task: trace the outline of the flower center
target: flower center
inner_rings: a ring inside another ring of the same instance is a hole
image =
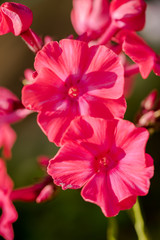
[[[106,166],[108,165],[109,161],[107,157],[104,157],[100,158],[99,162],[101,165]]]
[[[78,96],[79,94],[78,88],[76,87],[72,87],[74,86],[70,87],[68,91],[68,95],[72,98],[74,98]]]
[[[110,158],[109,154],[102,154],[96,157],[95,167],[96,165],[96,170],[97,172],[101,172],[102,170],[102,172],[107,170],[111,168],[112,166],[113,161],[111,157]]]

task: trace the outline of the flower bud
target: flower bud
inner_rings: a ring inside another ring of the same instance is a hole
[[[152,108],[156,105],[155,104],[157,97],[157,90],[153,90],[142,102],[141,105],[145,110],[149,110],[154,109]]]
[[[32,23],[33,17],[32,11],[27,7],[21,4],[12,2],[4,2],[0,7],[0,35],[2,35],[11,32],[16,36],[17,36],[29,29]]]
[[[145,16],[146,4],[144,0],[123,0],[121,1],[117,0],[113,0],[111,3],[110,8],[110,12],[112,20],[114,20],[118,28],[125,28],[136,31],[141,31],[139,30],[143,29],[145,22]]]
[[[71,20],[74,28],[76,32],[80,35],[85,33],[86,32],[90,37],[95,38],[102,34],[108,24],[109,14],[109,1],[107,0],[73,0],[73,8],[71,14]]]
[[[154,115],[154,111],[150,111],[148,112],[147,112],[141,116],[138,122],[138,126],[141,127],[146,127],[150,125],[153,125],[155,123],[156,119]]]
[[[47,185],[42,189],[40,193],[36,199],[36,202],[39,203],[49,200],[52,196],[54,192],[54,185],[49,184]]]

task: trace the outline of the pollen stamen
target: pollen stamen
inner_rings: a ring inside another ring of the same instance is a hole
[[[107,166],[108,162],[108,159],[105,157],[104,157],[100,159],[100,164],[105,165],[103,166]]]
[[[77,97],[79,94],[78,88],[76,87],[70,87],[68,91],[68,95],[73,98]]]

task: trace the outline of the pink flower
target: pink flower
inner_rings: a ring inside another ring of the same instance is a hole
[[[128,29],[134,31],[139,31],[144,28],[145,20],[145,16],[146,4],[144,0],[112,0],[110,4],[108,0],[73,0],[73,9],[71,13],[71,18],[73,26],[78,34],[82,34],[86,33],[88,36],[88,41],[91,40],[97,39],[96,43],[95,41],[91,42],[92,45],[97,44],[106,44],[119,30],[124,29]]]
[[[73,0],[73,8],[71,14],[71,20],[74,28],[79,35],[80,35],[86,32],[89,36],[93,38],[97,38],[104,31],[108,24],[109,12],[109,4],[108,0]]]
[[[12,223],[16,221],[18,216],[14,206],[11,201],[10,196],[13,186],[12,180],[10,178],[7,173],[4,161],[1,158],[0,161],[0,208],[2,208],[2,214],[0,217],[0,235],[4,237],[4,239],[8,240],[12,240],[14,237],[13,229],[12,227]]]
[[[32,23],[33,16],[31,10],[27,7],[21,4],[12,2],[4,2],[0,7],[0,35],[2,35],[11,32],[16,36],[17,36],[26,31],[27,31]]]
[[[117,35],[117,39],[121,42],[123,51],[136,63],[138,64],[139,68],[139,70],[143,78],[146,79],[152,70],[153,70],[156,75],[160,76],[160,56],[159,56],[154,52],[152,48],[148,46],[142,38],[134,32],[128,31],[122,31]]]
[[[52,177],[56,185],[61,186],[64,190],[69,188],[76,189],[83,187],[81,193],[84,200],[94,203],[100,206],[105,216],[109,217],[117,215],[120,210],[128,209],[132,207],[135,203],[138,195],[142,196],[147,194],[149,189],[150,183],[149,179],[153,176],[153,161],[150,155],[145,153],[145,148],[149,135],[147,130],[143,128],[137,128],[129,121],[118,119],[109,120],[87,117],[80,117],[73,121],[67,131],[62,140],[63,145],[54,158],[49,161],[48,172]]]
[[[56,42],[51,42],[44,46],[42,50],[36,55],[35,64],[35,68],[38,74],[33,83],[26,86],[24,86],[22,93],[22,103],[28,108],[39,112],[38,119],[38,123],[44,132],[48,137],[49,140],[59,144],[61,137],[74,118],[81,115],[90,115],[94,117],[110,118],[117,117],[123,117],[126,109],[125,100],[123,96],[123,86],[124,82],[123,75],[123,68],[117,55],[104,46],[96,46],[88,47],[87,43],[78,40],[64,39],[59,44]]]

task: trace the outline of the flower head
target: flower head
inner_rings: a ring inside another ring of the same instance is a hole
[[[87,43],[78,40],[64,39],[59,44],[56,42],[51,42],[44,46],[38,53],[35,60],[35,68],[37,72],[37,76],[32,84],[24,86],[22,93],[22,103],[28,108],[39,112],[38,119],[38,123],[49,139],[57,144],[59,144],[61,137],[74,118],[81,115],[90,115],[94,117],[110,118],[117,117],[123,117],[126,109],[125,101],[123,95],[123,86],[124,82],[123,73],[123,68],[117,55],[104,46],[96,46],[88,47]]]
[[[66,188],[77,189],[83,187],[81,193],[82,197],[87,201],[94,203],[100,206],[104,214],[109,217],[117,215],[120,210],[128,209],[132,207],[136,201],[137,195],[146,195],[148,192],[150,183],[149,180],[153,175],[153,161],[149,154],[145,154],[145,148],[148,137],[148,131],[143,128],[136,128],[131,122],[124,120],[109,120],[87,117],[80,117],[73,121],[67,131],[62,140],[63,145],[55,157],[49,161],[48,172],[52,177],[55,184],[62,187],[62,189],[68,189]]]
[[[16,36],[17,36],[26,31],[27,31],[32,23],[33,15],[31,10],[27,7],[21,4],[12,2],[4,2],[0,7],[0,35],[2,35],[11,32]]]
[[[72,23],[74,28],[77,33],[83,36],[86,41],[91,41],[90,45],[99,44],[106,44],[118,31],[122,29],[126,29],[134,31],[139,31],[144,28],[145,20],[145,16],[146,4],[144,0],[112,0],[111,2],[107,0],[73,0],[73,8],[71,13],[71,17]],[[92,40],[97,40],[93,42]]]

